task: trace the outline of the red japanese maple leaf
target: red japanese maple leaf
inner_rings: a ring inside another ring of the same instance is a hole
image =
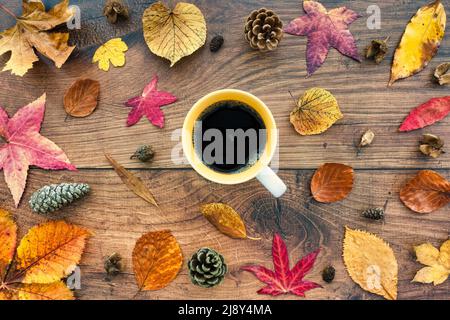
[[[14,116],[10,118],[4,109],[0,107],[0,136],[4,139],[5,143],[0,147],[0,169],[4,170],[5,180],[13,196],[16,207],[18,206],[26,184],[27,175],[29,166],[32,165],[45,169],[57,170],[61,169],[76,170],[63,151],[53,142],[39,134],[45,111],[45,106],[46,96],[44,93],[40,98],[28,105],[18,110]]]
[[[177,101],[177,97],[167,92],[157,90],[158,77],[155,75],[150,83],[145,88],[141,96],[132,98],[126,102],[126,106],[133,108],[128,115],[127,126],[131,126],[135,124],[145,115],[151,123],[158,127],[163,128],[164,126],[164,114],[160,108],[163,106],[171,104]]]
[[[328,11],[321,3],[314,1],[304,1],[303,4],[304,9],[307,14],[291,21],[284,31],[289,34],[301,36],[308,36],[307,53],[307,68],[308,76],[312,75],[324,62],[331,47],[333,47],[343,54],[358,61],[361,61],[354,39],[347,27],[361,16],[345,7],[342,7]]]
[[[296,263],[293,269],[290,269],[288,251],[285,243],[279,234],[275,234],[273,240],[272,254],[273,258],[274,271],[268,269],[262,266],[254,265],[241,267],[241,270],[247,271],[252,273],[261,281],[268,285],[257,292],[260,294],[265,294],[275,296],[291,293],[301,297],[305,297],[305,292],[317,288],[322,287],[318,284],[310,281],[303,280],[306,274],[311,270],[320,251],[320,249],[309,254]]]

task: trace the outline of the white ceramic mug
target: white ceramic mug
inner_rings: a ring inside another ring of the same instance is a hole
[[[184,154],[192,167],[202,176],[211,181],[221,184],[231,185],[243,183],[255,178],[259,180],[276,198],[280,197],[286,192],[287,187],[284,183],[269,166],[273,158],[276,151],[278,139],[278,132],[274,118],[270,110],[260,99],[249,93],[240,90],[230,89],[225,89],[210,93],[196,102],[185,118],[182,133],[182,142]],[[260,117],[264,123],[266,135],[266,142],[263,151],[260,152],[258,160],[241,171],[228,173],[218,172],[206,165],[196,151],[194,143],[194,132],[196,123],[207,108],[222,101],[238,101],[252,108]]]

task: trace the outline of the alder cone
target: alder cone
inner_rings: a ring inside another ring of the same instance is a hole
[[[429,170],[424,170],[419,172],[419,174],[405,185],[400,192],[400,198],[407,207],[413,211],[425,214],[433,212],[447,205],[450,201],[450,183],[436,172]]]
[[[354,179],[354,172],[352,168],[343,164],[333,163],[328,163],[321,166],[315,173],[311,182],[311,191],[314,198],[316,200],[323,203],[330,203],[340,201],[346,198],[352,190]]]

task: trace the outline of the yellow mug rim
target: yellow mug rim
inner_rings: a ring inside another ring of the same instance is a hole
[[[254,95],[244,91],[235,89],[224,89],[209,93],[196,102],[190,110],[187,115],[184,122],[182,132],[182,144],[184,154],[192,168],[205,178],[213,182],[230,185],[244,183],[254,178],[269,165],[275,153],[278,140],[276,123],[272,113],[265,103]],[[228,100],[233,100],[245,103],[258,113],[262,119],[265,125],[267,133],[266,145],[257,162],[243,171],[228,174],[215,171],[204,164],[198,156],[194,146],[193,139],[195,124],[201,114],[209,107],[215,103]]]

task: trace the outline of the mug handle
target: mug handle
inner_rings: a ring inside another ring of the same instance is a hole
[[[272,193],[274,197],[279,198],[287,191],[287,187],[284,182],[280,179],[270,167],[266,167],[262,170],[263,171],[256,176],[257,180],[267,189]]]

